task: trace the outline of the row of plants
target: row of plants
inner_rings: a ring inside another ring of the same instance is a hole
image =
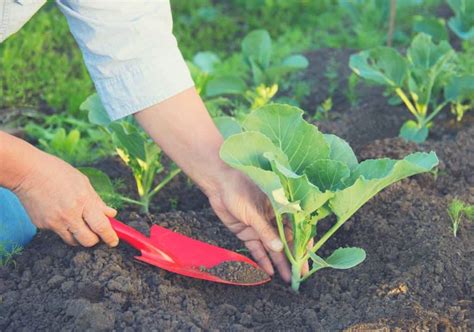
[[[300,45],[307,45],[308,40],[297,34],[307,31],[302,24],[290,34],[283,31],[284,26],[274,27],[276,19],[270,20],[272,13],[298,14],[286,1],[264,1],[260,8],[257,3],[245,1],[239,9],[262,11],[272,32],[283,34],[275,41],[267,30],[259,29],[243,34],[240,43],[229,48],[231,52],[214,51],[182,52],[189,58],[188,65],[198,90],[226,140],[221,151],[222,160],[248,175],[268,197],[274,209],[281,238],[285,245],[285,252],[293,268],[292,286],[296,291],[302,282],[322,268],[347,269],[365,260],[365,252],[359,248],[340,248],[324,259],[317,253],[332,235],[367,201],[385,187],[408,176],[432,170],[439,163],[434,153],[415,153],[400,160],[382,159],[359,162],[349,145],[339,137],[322,133],[302,118],[319,120],[326,117],[332,106],[331,97],[319,106],[315,114],[305,113],[294,106],[303,103],[310,90],[309,84],[295,79],[309,66],[308,58],[293,51],[298,47],[288,47],[281,40],[305,41]],[[383,86],[391,104],[403,103],[415,119],[406,122],[399,132],[402,137],[417,142],[425,141],[437,114],[450,107],[460,122],[465,112],[474,107],[474,85],[472,33],[473,26],[469,1],[448,1],[455,15],[447,23],[457,36],[466,40],[462,52],[454,50],[447,41],[446,23],[439,18],[401,16],[393,32],[393,47],[381,46],[387,42],[386,26],[390,12],[387,1],[341,1],[304,2],[309,10],[315,6],[324,14],[314,15],[319,37],[326,33],[325,46],[339,43],[359,48],[374,47],[351,56],[349,67],[361,78]],[[181,171],[174,165],[164,167],[162,152],[137,125],[132,117],[111,123],[97,95],[91,93],[89,85],[86,89],[81,89],[81,106],[76,98],[71,103],[46,101],[55,108],[68,110],[62,115],[54,113],[35,118],[26,128],[29,135],[37,141],[40,147],[78,166],[108,204],[117,207],[124,203],[139,206],[142,212],[149,212],[151,199]],[[115,153],[130,170],[135,182],[136,192],[133,197],[121,194],[120,184],[98,169],[90,166],[95,160]],[[190,18],[190,26],[202,21],[233,25],[233,19],[221,21],[222,13],[229,9],[229,4],[215,5],[205,1],[173,3],[188,8],[205,3],[209,5]],[[449,207],[455,236],[462,219],[473,219],[472,206],[455,199]],[[338,63],[332,63],[325,72],[331,94],[337,90]],[[412,6],[431,8],[440,2],[434,1],[397,1],[397,12]],[[324,24],[329,28],[338,20],[350,20],[348,33],[318,28]],[[283,233],[284,220],[290,221],[294,231],[293,247],[288,246]],[[327,232],[319,234],[317,224],[333,215],[336,220]],[[300,275],[301,267],[309,259],[312,263],[311,271],[304,276]],[[398,51],[399,46],[408,43],[412,32],[418,32],[405,52]],[[216,34],[215,30],[201,32],[205,41],[214,40],[206,34]],[[311,22],[311,16],[304,13],[301,20]],[[308,249],[314,236],[318,241]],[[14,84],[12,79],[5,84],[10,87]],[[73,94],[62,91],[66,97]],[[183,23],[178,16],[178,25]]]

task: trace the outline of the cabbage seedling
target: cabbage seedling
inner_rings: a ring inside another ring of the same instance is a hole
[[[335,232],[361,207],[371,198],[387,186],[409,176],[429,171],[439,163],[435,153],[413,153],[401,160],[394,160],[386,158],[359,162],[350,146],[343,140],[335,135],[323,134],[314,126],[302,119],[303,111],[293,106],[271,103],[249,114],[243,124],[244,131],[227,137],[219,154],[225,162],[250,177],[268,197],[273,207],[280,237],[284,245],[285,252],[292,266],[292,288],[297,291],[302,281],[308,278],[317,271],[324,268],[345,269],[355,266],[362,262],[366,256],[364,250],[359,248],[339,248],[326,258],[319,256],[318,251]],[[335,215],[337,219],[329,230],[323,234],[317,234],[318,221],[331,215]],[[290,221],[293,229],[293,246],[290,248],[283,231],[283,220],[284,216]],[[301,276],[302,265],[309,260],[312,260],[312,268],[306,275]],[[308,244],[316,237],[313,247],[308,249]]]
[[[350,57],[349,65],[355,73],[363,78],[384,86],[396,93],[416,120],[409,120],[401,127],[400,136],[415,142],[421,142],[426,139],[434,118],[449,102],[455,102],[460,97],[451,94],[447,96],[442,94],[446,92],[446,86],[452,82],[456,67],[456,53],[446,41],[442,41],[438,44],[433,43],[429,35],[422,33],[415,37],[407,51],[406,57],[402,56],[397,50],[387,47],[378,47],[355,54]],[[450,90],[461,92],[465,95],[471,93],[469,80],[454,83],[457,85],[467,83],[462,87]]]
[[[462,201],[458,199],[453,199],[451,203],[448,206],[448,214],[451,220],[452,225],[453,235],[456,237],[460,225],[464,217],[469,221],[474,221],[474,205],[467,204]]]
[[[87,99],[81,106],[81,110],[85,110],[89,112],[89,119],[92,123],[104,126],[105,130],[111,135],[117,153],[124,162],[132,171],[135,181],[139,198],[139,201],[128,199],[127,202],[140,204],[142,208],[142,212],[148,213],[151,199],[155,195],[181,171],[176,166],[169,170],[163,179],[156,185],[154,180],[157,174],[165,172],[165,169],[161,162],[162,152],[160,148],[141,130],[135,124],[132,119],[113,122],[109,119],[98,96],[94,94]]]

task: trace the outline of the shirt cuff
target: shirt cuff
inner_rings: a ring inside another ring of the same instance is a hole
[[[178,48],[173,48],[163,49],[160,57],[154,60],[149,58],[145,61],[137,62],[120,71],[120,73],[115,76],[104,78],[94,77],[94,81],[96,89],[109,116],[113,120],[117,120],[157,104],[184,91],[189,88],[194,86],[189,70]]]

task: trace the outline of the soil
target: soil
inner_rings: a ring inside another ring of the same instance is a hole
[[[402,181],[384,190],[358,211],[328,242],[319,253],[325,257],[338,247],[355,246],[365,248],[367,260],[355,268],[347,270],[322,269],[302,285],[299,295],[295,293],[276,275],[270,283],[255,287],[228,286],[179,276],[133,260],[136,252],[123,243],[115,250],[101,245],[89,249],[68,247],[54,234],[42,231],[17,259],[15,264],[0,268],[0,331],[33,330],[220,330],[241,331],[254,330],[329,331],[386,331],[393,330],[468,331],[473,329],[474,254],[473,224],[463,223],[456,239],[452,234],[446,206],[454,196],[474,205],[474,126],[468,121],[459,126],[440,125],[427,142],[418,146],[396,137],[400,123],[404,121],[407,111],[387,106],[378,92],[361,88],[360,92],[371,91],[369,95],[362,96],[358,107],[336,108],[333,120],[319,123],[321,129],[343,136],[355,146],[361,160],[383,156],[400,158],[416,150],[435,150],[441,162],[437,173],[419,175]],[[157,224],[207,242],[233,250],[242,250],[242,243],[220,223],[203,198],[198,205],[178,211],[141,215],[129,208],[120,213],[118,218],[145,232],[151,224]],[[177,194],[185,203],[197,190],[178,177],[175,188],[160,198],[164,200]],[[102,165],[111,176],[119,174],[113,165]],[[314,53],[311,64],[327,55]],[[322,231],[330,226],[331,220],[322,222]]]
[[[231,261],[227,262],[224,262],[213,267],[209,269],[201,266],[200,271],[209,273],[222,279],[228,281],[233,282],[237,282],[245,284],[250,284],[260,282],[265,280],[269,277],[263,270],[256,268],[249,264],[244,262],[236,262]]]

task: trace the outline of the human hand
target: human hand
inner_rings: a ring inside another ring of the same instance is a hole
[[[273,211],[270,203],[265,195],[246,176],[235,170],[229,170],[225,176],[225,181],[222,181],[219,190],[209,195],[209,200],[212,207],[217,215],[228,229],[234,233],[239,239],[243,241],[252,255],[261,267],[270,275],[274,275],[274,270],[271,262],[272,260],[284,281],[289,282],[291,278],[291,274],[289,264],[283,251],[283,245],[275,228],[271,221],[274,219]],[[287,226],[285,230],[287,240],[291,242],[291,231]]]
[[[118,245],[118,238],[106,216],[112,217],[116,216],[116,211],[105,204],[93,189],[87,177],[62,160],[38,150],[37,149],[29,159],[32,166],[23,175],[20,182],[14,187],[14,191],[23,204],[33,222],[38,228],[51,230],[58,234],[67,244],[72,245],[80,244],[86,247],[91,247],[98,243],[100,238],[108,245],[112,247]]]

